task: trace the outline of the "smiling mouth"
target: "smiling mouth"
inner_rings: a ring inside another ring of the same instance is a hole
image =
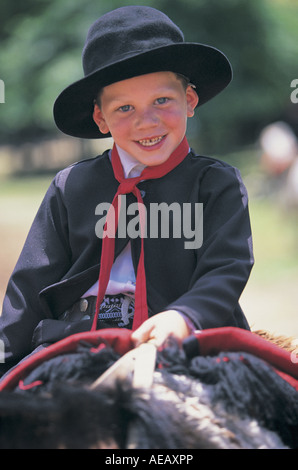
[[[157,137],[149,139],[142,139],[137,142],[143,146],[148,147],[153,146],[159,143],[165,136],[161,136]]]

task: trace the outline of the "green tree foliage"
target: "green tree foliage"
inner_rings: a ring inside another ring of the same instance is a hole
[[[200,150],[219,153],[254,141],[262,126],[287,114],[290,101],[290,81],[298,76],[295,60],[297,56],[297,7],[295,2],[270,0],[149,0],[135,2],[158,8],[168,14],[184,31],[186,41],[207,43],[222,50],[230,58],[234,71],[234,81],[225,91],[210,103],[198,109],[190,128],[192,139],[199,142]],[[81,54],[87,31],[92,21],[108,10],[134,2],[115,0],[104,1],[80,0],[1,0],[0,25],[0,77],[5,83],[5,104],[0,104],[0,141],[16,143],[53,135],[57,133],[52,115],[52,105],[59,92],[70,83],[82,77]]]
[[[200,130],[199,138],[203,147],[211,150],[224,151],[230,148],[254,142],[263,126],[283,116],[290,101],[290,82],[297,74],[297,33],[298,21],[296,20],[296,42],[289,36],[286,18],[281,22],[279,17],[280,11],[284,11],[285,7],[274,10],[274,0],[267,2],[263,0],[190,0],[183,2],[176,0],[162,0],[157,3],[176,21],[185,33],[186,40],[206,43],[218,48],[226,54],[232,63],[234,75],[232,84],[220,95],[207,105],[197,111]],[[296,18],[298,11],[296,6]]]

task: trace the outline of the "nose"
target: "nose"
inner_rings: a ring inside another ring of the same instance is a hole
[[[146,108],[138,113],[136,117],[135,124],[137,129],[145,129],[155,127],[157,127],[159,123],[159,118],[158,114],[156,110],[151,108]]]

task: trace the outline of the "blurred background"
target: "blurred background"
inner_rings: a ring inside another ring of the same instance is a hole
[[[88,0],[1,0],[0,11],[0,268],[0,304],[3,299],[8,279],[15,264],[37,209],[52,178],[58,170],[78,160],[95,156],[110,145],[109,141],[87,141],[66,137],[56,129],[52,115],[52,106],[58,94],[69,84],[82,77],[81,54],[87,31],[93,21],[107,11],[129,4],[141,4],[158,8],[166,13],[184,32],[186,41],[203,42],[218,48],[228,56],[233,66],[234,80],[224,92],[208,104],[197,110],[195,118],[190,121],[188,140],[198,153],[214,156],[238,167],[248,188],[256,265],[241,299],[241,303],[252,329],[265,329],[273,333],[298,337],[298,169],[297,165],[298,105],[298,0],[151,0],[144,1]]]

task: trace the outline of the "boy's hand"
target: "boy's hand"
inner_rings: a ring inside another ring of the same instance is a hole
[[[155,315],[146,320],[138,329],[133,332],[131,338],[135,346],[137,346],[142,343],[149,341],[153,342],[157,347],[161,346],[169,336],[176,338],[180,344],[190,333],[190,329],[186,322],[181,314],[174,310],[168,310]]]

